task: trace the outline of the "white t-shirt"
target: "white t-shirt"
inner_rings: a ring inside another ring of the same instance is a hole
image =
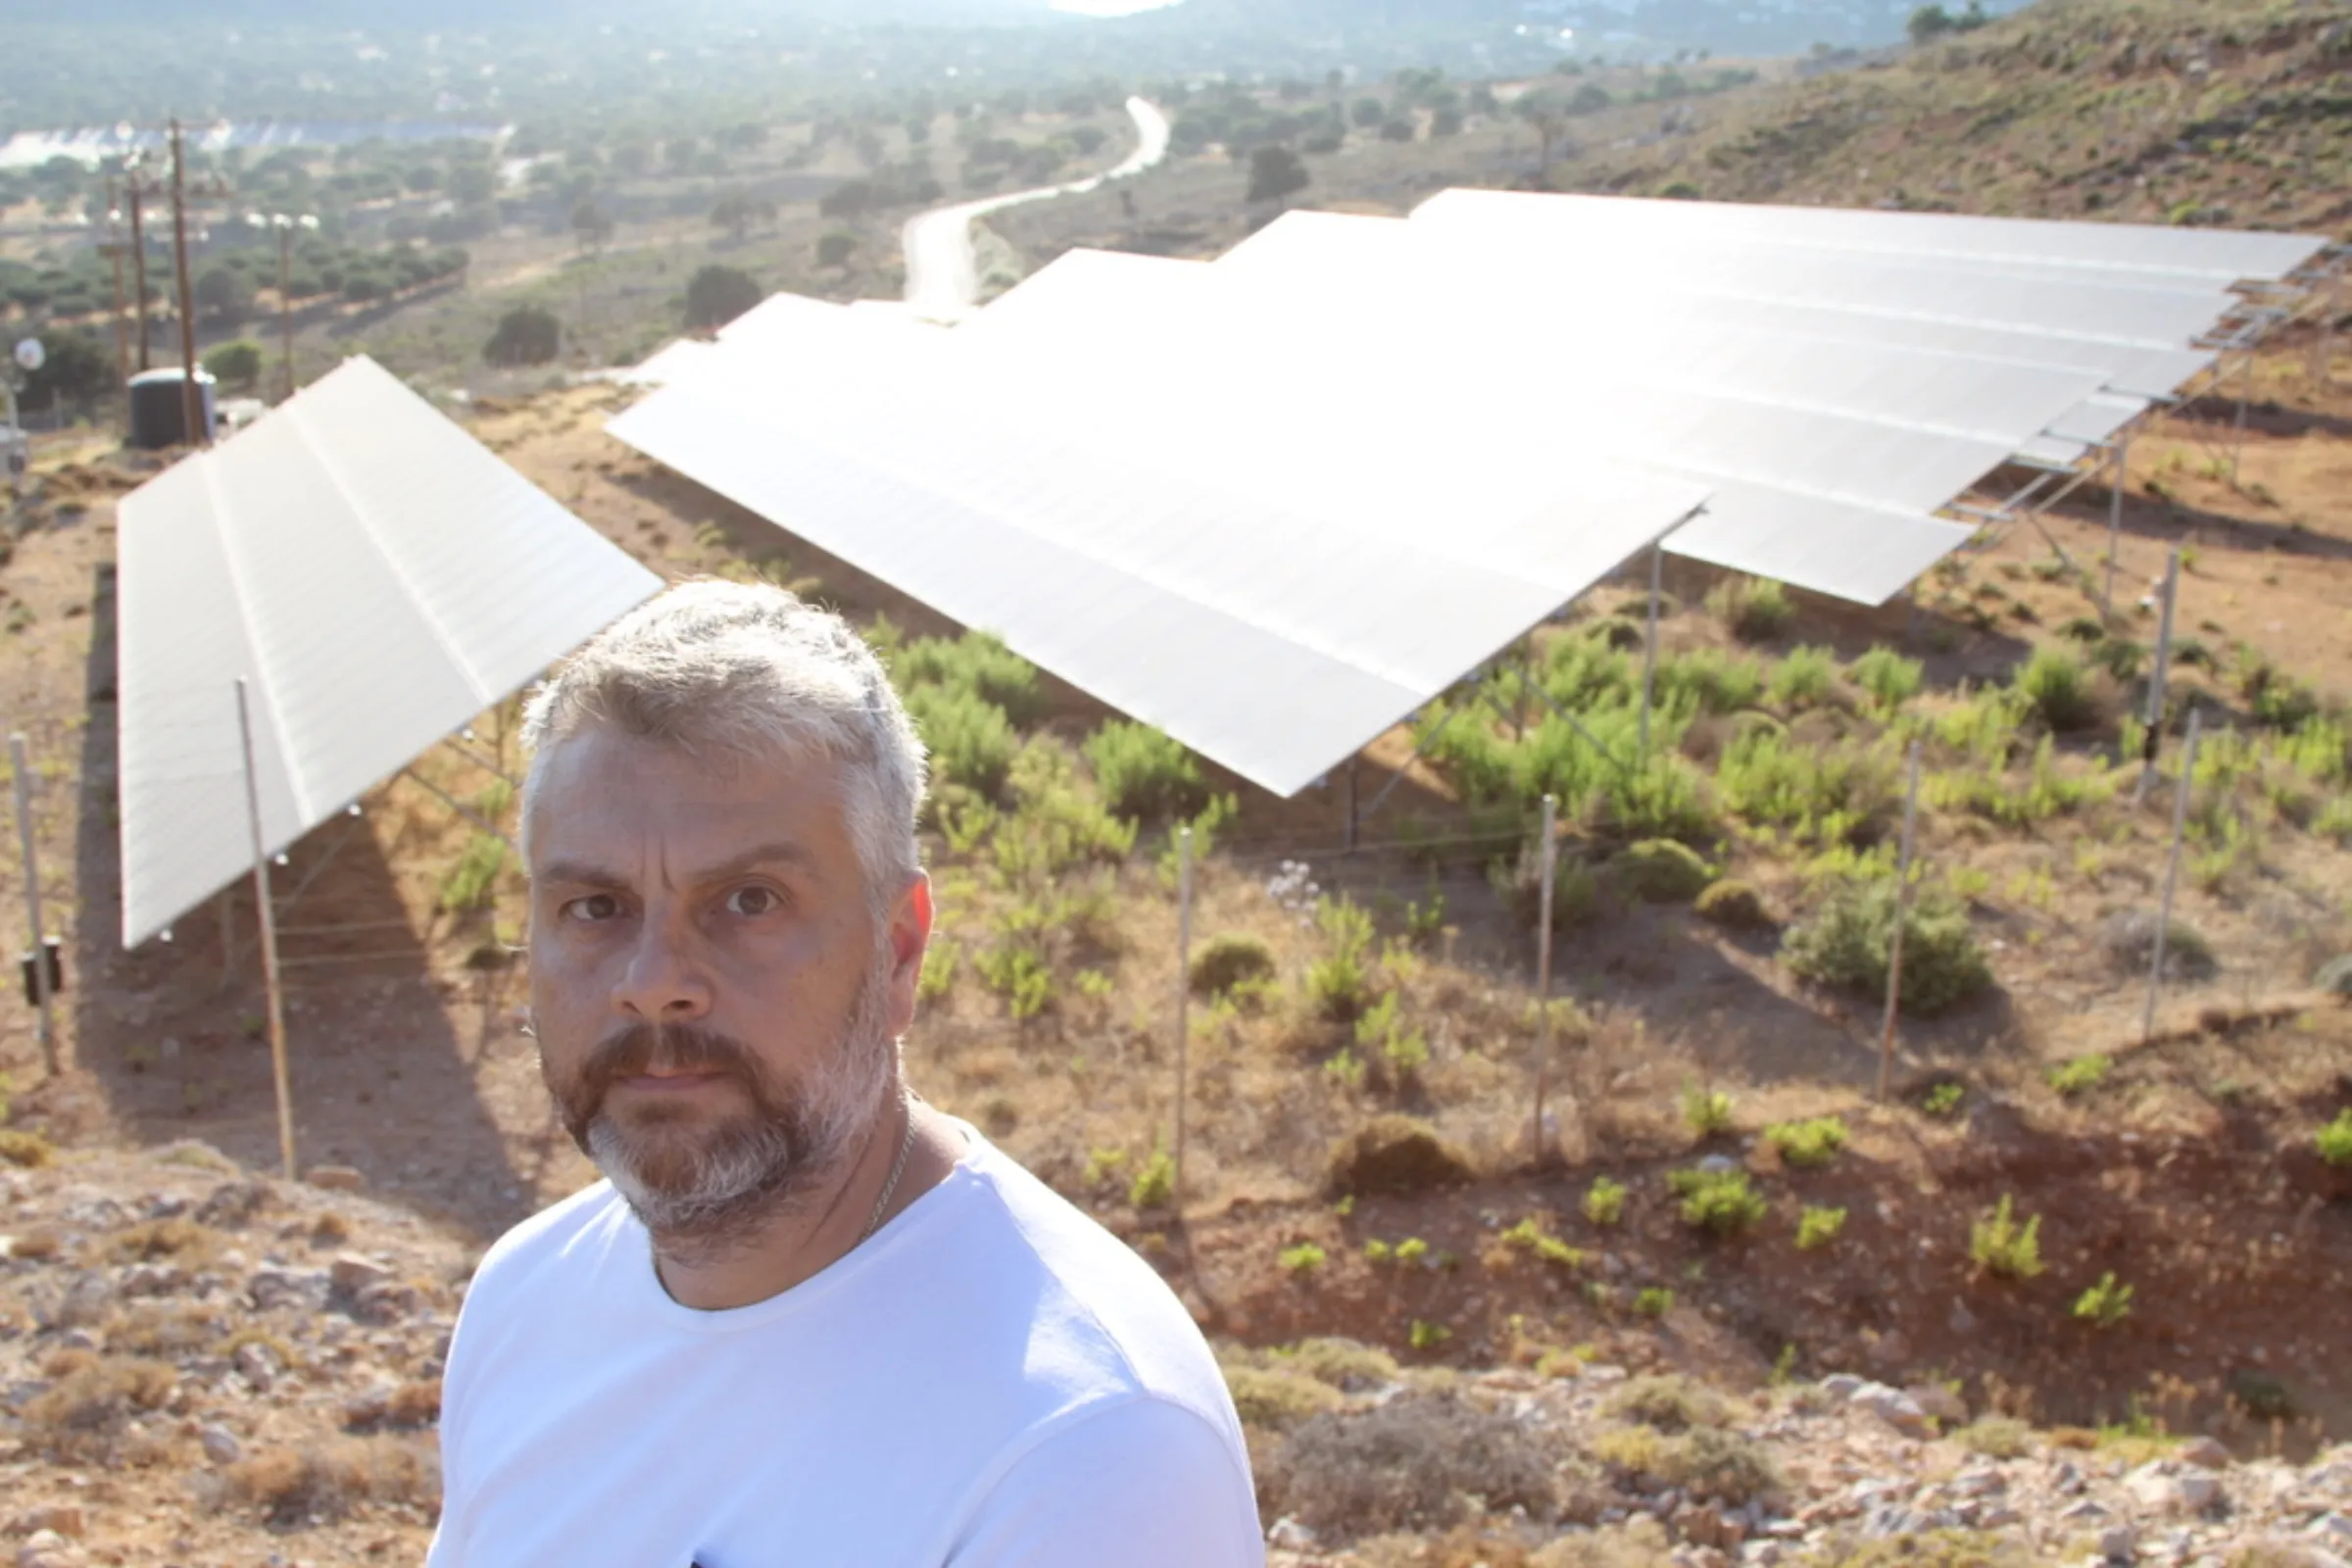
[[[1264,1555],[1246,1449],[1220,1373],[1190,1315],[1142,1258],[960,1123],[969,1149],[950,1175],[844,1259],[782,1295],[742,1308],[706,1312],[679,1305],[657,1280],[647,1231],[603,1182],[517,1226],[487,1254],[463,1308],[446,1375],[441,1427],[445,1502],[429,1568],[1257,1568]]]

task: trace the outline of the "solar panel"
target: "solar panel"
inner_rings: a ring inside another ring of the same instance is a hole
[[[1212,439],[1201,421],[1152,442],[1105,443],[1102,429],[1153,405],[1140,395],[956,354],[954,333],[869,332],[860,314],[806,301],[774,302],[730,349],[609,422],[615,437],[963,623],[995,632],[1023,657],[1280,796],[1317,779],[1694,512],[1705,487],[1606,463],[1560,468],[1539,450],[1472,466],[1440,444],[1417,448],[1370,440],[1339,419],[1304,418],[1254,444],[1231,416]]]
[[[234,683],[245,677],[253,694],[255,765],[267,848],[277,852],[655,591],[660,580],[537,489],[379,367],[363,358],[345,364],[219,447],[191,455],[124,498],[119,507],[118,634],[124,944],[134,947],[251,868],[250,836]]]

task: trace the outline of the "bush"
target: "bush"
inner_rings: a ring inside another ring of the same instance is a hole
[[[1343,1392],[1366,1392],[1396,1383],[1398,1363],[1385,1351],[1345,1337],[1308,1338],[1292,1347],[1271,1351],[1275,1364],[1296,1370]]]
[[[1498,1514],[1518,1506],[1535,1517],[1548,1518],[1554,1506],[1551,1460],[1535,1434],[1503,1412],[1485,1412],[1450,1395],[1404,1395],[1371,1407],[1329,1411],[1306,1420],[1269,1456],[1260,1485],[1269,1515],[1289,1514],[1333,1543],[1387,1531],[1443,1529],[1482,1509]]]
[[[1311,1417],[1337,1409],[1345,1402],[1339,1391],[1310,1376],[1280,1368],[1228,1364],[1223,1367],[1226,1384],[1243,1425],[1276,1433],[1286,1433]]]
[[[2119,1286],[2115,1274],[2111,1271],[2105,1273],[2097,1284],[2085,1290],[2073,1305],[2072,1313],[2075,1318],[2090,1321],[2102,1329],[2115,1327],[2130,1315],[2133,1288],[2128,1284]]]
[[[1681,1214],[1686,1224],[1719,1235],[1734,1235],[1761,1220],[1769,1207],[1763,1196],[1753,1191],[1744,1170],[1712,1170],[1695,1168],[1669,1173],[1669,1190],[1682,1199]]]
[[[482,353],[486,362],[497,367],[515,368],[542,365],[555,361],[561,350],[561,327],[557,316],[542,307],[520,306],[505,312]]]
[[[1618,1419],[1635,1421],[1667,1435],[1703,1427],[1722,1427],[1731,1415],[1723,1399],[1704,1386],[1679,1374],[1637,1377],[1625,1383],[1602,1406],[1603,1414]]]
[[[2098,710],[2088,672],[2079,659],[2062,649],[2047,646],[2038,649],[2013,676],[2011,689],[2054,731],[2069,731],[2087,727],[2097,720]]]
[[[1606,1176],[1595,1177],[1582,1200],[1582,1210],[1588,1220],[1598,1226],[1613,1227],[1621,1222],[1629,1190],[1622,1184]]]
[[[1824,647],[1804,646],[1790,651],[1774,668],[1767,685],[1768,696],[1775,704],[1792,710],[1817,706],[1827,701],[1835,690],[1837,667],[1832,650]]]
[[[1475,1173],[1466,1155],[1425,1122],[1399,1113],[1378,1116],[1336,1145],[1330,1156],[1326,1186],[1330,1196],[1411,1194],[1456,1186],[1473,1180]]]
[[[1370,974],[1366,956],[1374,934],[1369,914],[1344,897],[1319,903],[1316,912],[1316,920],[1332,947],[1329,953],[1309,966],[1306,982],[1308,996],[1322,1016],[1334,1022],[1352,1023],[1370,1003]]]
[[[1847,1143],[1848,1131],[1840,1117],[1827,1116],[1800,1121],[1770,1124],[1765,1130],[1764,1139],[1778,1151],[1785,1164],[1798,1168],[1816,1168],[1830,1163]]]
[[[1138,819],[1160,820],[1194,816],[1204,807],[1210,793],[1190,751],[1156,727],[1115,719],[1104,724],[1086,741],[1084,749],[1108,808],[1117,814]]]
[[[1734,1098],[1726,1092],[1707,1090],[1692,1086],[1683,1091],[1680,1101],[1681,1116],[1694,1134],[1702,1139],[1730,1132],[1734,1124]]]
[[[822,268],[839,268],[845,266],[859,247],[860,241],[857,234],[842,230],[833,230],[819,236],[815,250],[817,265]]]
[[[1718,765],[1715,788],[1725,808],[1752,824],[1780,828],[1800,842],[1830,844],[1855,841],[1872,835],[1896,802],[1896,767],[1887,748],[1843,744],[1823,748],[1794,743],[1783,730],[1759,726],[1735,737]]]
[[[2352,1167],[2352,1108],[2347,1108],[2319,1130],[2315,1137],[2315,1147],[2324,1162],[2336,1167]]]
[[[1656,703],[1661,710],[1687,706],[1696,711],[1726,715],[1754,706],[1764,691],[1764,674],[1760,662],[1753,657],[1707,647],[1661,659],[1656,669]]]
[[[1781,584],[1767,579],[1733,577],[1719,584],[1706,595],[1705,606],[1740,641],[1764,644],[1778,638],[1794,622],[1795,607]]]
[[[1715,879],[1715,869],[1686,845],[1670,839],[1642,840],[1628,847],[1608,862],[1608,872],[1614,884],[1630,897],[1652,903],[1680,903],[1695,898]]]
[[[1130,1186],[1129,1199],[1132,1206],[1140,1211],[1170,1205],[1175,1200],[1175,1166],[1172,1156],[1165,1151],[1155,1150],[1140,1170]]]
[[[1012,652],[994,634],[974,630],[957,639],[924,638],[906,645],[892,661],[892,673],[903,692],[914,686],[932,685],[969,693],[1000,708],[1015,726],[1031,725],[1042,713],[1044,703],[1036,666]]]
[[[1801,1208],[1796,1243],[1800,1250],[1811,1250],[1830,1245],[1842,1230],[1848,1211],[1841,1207],[1824,1207],[1807,1205]]]
[[[56,1151],[45,1136],[30,1130],[0,1128],[0,1163],[26,1169],[45,1168],[53,1162]]]
[[[223,385],[250,390],[260,378],[264,365],[264,355],[261,346],[246,339],[217,345],[202,356],[202,366]]]
[[[2102,933],[2102,944],[2112,964],[2127,975],[2145,977],[2154,961],[2158,916],[2149,910],[2127,910],[2110,917]],[[2210,944],[2194,927],[2177,919],[2165,929],[2165,978],[2169,981],[2196,981],[2208,979],[2218,972],[2219,964]]]
[[[1019,741],[1004,710],[969,691],[934,686],[918,686],[905,693],[905,706],[927,750],[934,780],[963,787],[991,800],[1002,796]]]
[[[485,909],[494,904],[498,877],[505,865],[509,848],[503,839],[495,835],[477,832],[469,838],[460,857],[441,881],[440,906],[447,912],[466,912]]]
[[[1896,901],[1891,877],[1847,884],[1836,890],[1813,918],[1789,930],[1782,955],[1793,972],[1811,983],[1852,989],[1883,998],[1886,987]],[[1905,918],[1904,957],[1899,1002],[1905,1011],[1924,1016],[1948,1009],[1991,984],[1991,974],[1965,912],[1948,896],[1924,890],[1912,902]]]
[[[1752,886],[1742,881],[1727,878],[1705,889],[1696,900],[1693,908],[1699,917],[1732,930],[1758,931],[1771,929],[1775,923],[1760,895]]]
[[[1972,1222],[1970,1251],[1973,1262],[1989,1273],[2008,1278],[2030,1278],[2044,1272],[2038,1250],[2039,1216],[2031,1217],[2021,1226],[2015,1219],[2012,1197],[2003,1195],[1994,1209]]]
[[[1848,676],[1859,689],[1866,693],[1883,712],[1890,712],[1917,695],[1924,683],[1924,664],[1919,661],[1906,658],[1884,646],[1875,646],[1857,658],[1848,667]]]
[[[1950,1435],[1953,1442],[1974,1452],[1996,1459],[2013,1459],[2022,1457],[2030,1451],[2032,1431],[2026,1423],[2014,1417],[1987,1415],[1956,1430]]]
[[[1649,1477],[1662,1486],[1678,1488],[1695,1499],[1735,1507],[1780,1491],[1782,1484],[1764,1448],[1740,1434],[1712,1426],[1701,1426],[1677,1436],[1662,1435],[1647,1427],[1619,1428],[1602,1432],[1591,1445],[1594,1457],[1620,1471]]]
[[[66,1353],[74,1357],[22,1406],[22,1429],[26,1446],[64,1462],[104,1463],[112,1457],[133,1422],[162,1408],[177,1386],[177,1371],[170,1362],[137,1357],[102,1356],[83,1351]]]
[[[690,278],[685,298],[685,324],[691,329],[710,329],[722,326],[756,307],[764,296],[760,286],[747,271],[717,264],[707,264]]]
[[[1298,153],[1286,146],[1270,144],[1251,149],[1250,178],[1245,200],[1251,204],[1278,200],[1305,188],[1311,178]]]
[[[262,1510],[268,1524],[276,1529],[291,1529],[342,1518],[366,1501],[432,1509],[439,1501],[438,1470],[429,1439],[382,1436],[339,1440],[320,1446],[267,1450],[228,1466],[221,1479],[227,1496]]]
[[[1214,937],[1193,958],[1187,981],[1194,994],[1208,997],[1229,997],[1242,987],[1262,985],[1274,979],[1276,962],[1267,945],[1255,937],[1228,932]]]
[[[2051,1088],[2063,1098],[2071,1098],[2093,1090],[2105,1082],[2112,1068],[2111,1058],[2103,1054],[2090,1054],[2051,1066],[2044,1075]]]

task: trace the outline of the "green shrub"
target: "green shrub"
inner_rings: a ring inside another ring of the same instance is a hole
[[[29,1169],[44,1168],[53,1162],[55,1151],[48,1139],[40,1133],[27,1130],[0,1128],[0,1163]],[[19,1256],[29,1255],[20,1251]]]
[[[1811,983],[1852,989],[1883,998],[1886,988],[1896,903],[1892,878],[1876,878],[1838,887],[1811,919],[1789,930],[1782,952],[1792,972]],[[1904,954],[1899,1002],[1905,1011],[1922,1015],[1933,1014],[1961,1003],[1990,984],[1991,974],[1964,910],[1944,895],[1924,890],[1910,904],[1904,922]]]
[[[1706,595],[1705,606],[1739,640],[1753,643],[1769,642],[1781,636],[1794,620],[1795,608],[1781,583],[1766,579],[1732,577],[1720,583]]]
[[[1682,1199],[1680,1213],[1686,1224],[1719,1235],[1735,1234],[1761,1220],[1769,1207],[1763,1196],[1753,1191],[1745,1170],[1710,1170],[1694,1168],[1669,1173],[1669,1190]]]
[[[2112,1068],[2112,1060],[2104,1054],[2090,1054],[2051,1066],[2045,1074],[2047,1083],[2060,1097],[2069,1098],[2089,1092],[2104,1083]]]
[[[1044,1013],[1053,997],[1053,974],[1043,956],[1030,946],[1007,942],[983,950],[973,961],[987,988],[1006,1001],[1011,1017],[1019,1021]]]
[[[2054,731],[2069,731],[2086,727],[2095,722],[2099,712],[2088,673],[2079,659],[2058,647],[2039,647],[2013,676],[2012,689]]]
[[[1715,869],[1686,845],[1670,839],[1651,839],[1633,843],[1608,862],[1608,872],[1615,885],[1632,898],[1653,903],[1680,903],[1695,898],[1714,880]]]
[[[1228,997],[1247,987],[1261,987],[1272,981],[1276,973],[1275,959],[1264,942],[1250,935],[1229,933],[1214,936],[1193,958],[1187,979],[1193,994],[1207,997]]]
[[[1364,1011],[1355,1024],[1355,1044],[1374,1053],[1391,1071],[1400,1076],[1414,1073],[1428,1064],[1430,1056],[1424,1032],[1407,1027],[1399,1018],[1399,996],[1393,990]]]
[[[1119,815],[1150,821],[1191,816],[1205,807],[1210,792],[1191,752],[1162,731],[1142,723],[1114,720],[1103,724],[1084,745],[1107,808]]]
[[[2115,1274],[2111,1271],[2104,1274],[2097,1284],[2085,1290],[2073,1305],[2073,1317],[2090,1321],[2102,1329],[2115,1327],[2130,1315],[2133,1288],[2128,1284],[2119,1286]]]
[[[1281,1367],[1261,1367],[1228,1361],[1221,1367],[1236,1410],[1246,1426],[1277,1433],[1287,1432],[1312,1416],[1339,1408],[1345,1402],[1340,1392],[1315,1378]]]
[[[2315,1147],[2322,1159],[2331,1166],[2340,1167],[2352,1166],[2352,1108],[2346,1108],[2315,1134]]]
[[[1633,1306],[1638,1315],[1661,1319],[1670,1313],[1675,1303],[1675,1293],[1669,1288],[1653,1286],[1644,1288],[1638,1292]]]
[[[1621,1222],[1628,1194],[1626,1186],[1604,1175],[1594,1178],[1582,1201],[1582,1210],[1588,1220],[1598,1226],[1613,1227]]]
[[[1724,1426],[1732,1415],[1724,1400],[1709,1388],[1684,1375],[1670,1374],[1636,1377],[1626,1382],[1602,1404],[1602,1413],[1611,1418],[1636,1422],[1667,1435],[1699,1428]]]
[[[1843,1207],[1807,1206],[1801,1207],[1796,1242],[1799,1250],[1810,1250],[1830,1245],[1840,1233],[1849,1212]]]
[[[996,635],[972,630],[958,639],[924,638],[906,645],[893,663],[892,672],[903,692],[929,684],[971,694],[999,708],[1012,724],[1026,726],[1042,714],[1044,703],[1037,667],[1013,653]]]
[[[1175,1198],[1175,1166],[1172,1156],[1165,1151],[1155,1150],[1137,1174],[1129,1189],[1130,1203],[1140,1211],[1165,1206],[1173,1202]]]
[[[1915,697],[1924,685],[1924,664],[1919,661],[1906,658],[1884,646],[1874,646],[1851,662],[1847,672],[1854,685],[1867,694],[1882,712],[1890,712]]]
[[[1837,666],[1833,652],[1824,646],[1799,646],[1784,657],[1774,668],[1768,682],[1767,693],[1772,701],[1784,708],[1793,710],[1817,706],[1827,701],[1836,688]]]
[[[1503,1248],[1516,1248],[1543,1261],[1569,1268],[1581,1266],[1587,1254],[1547,1232],[1538,1218],[1531,1215],[1499,1233],[1496,1240]]]
[[[1734,1099],[1729,1093],[1692,1086],[1685,1089],[1680,1098],[1681,1115],[1686,1124],[1698,1137],[1705,1138],[1730,1132],[1734,1123]]]
[[[1398,1364],[1385,1351],[1345,1337],[1319,1337],[1302,1340],[1294,1346],[1270,1351],[1271,1364],[1300,1372],[1342,1392],[1370,1391],[1396,1382]]]
[[[1966,1097],[1965,1086],[1957,1082],[1946,1081],[1933,1086],[1924,1093],[1921,1105],[1926,1114],[1938,1118],[1947,1118],[1957,1113]]]
[[[1019,741],[1004,710],[972,691],[941,685],[915,686],[905,692],[906,707],[929,754],[933,778],[941,783],[957,785],[989,800],[1002,796]]]
[[[1758,931],[1771,929],[1775,923],[1761,897],[1753,887],[1743,881],[1726,878],[1706,888],[1694,902],[1694,912],[1702,918],[1732,930]]]
[[[1856,841],[1873,833],[1896,802],[1896,767],[1887,746],[1865,747],[1844,743],[1824,748],[1802,745],[1777,729],[1759,727],[1734,738],[1718,764],[1715,786],[1725,808],[1751,824],[1781,829],[1801,843],[1824,845]]]
[[[2118,682],[2129,682],[2137,677],[2148,661],[2149,651],[2144,645],[2127,638],[2116,638],[2096,644],[2089,652],[2091,662]]]
[[[496,835],[476,832],[468,839],[457,861],[443,877],[440,893],[440,907],[449,912],[476,911],[490,907],[495,901],[498,877],[507,863],[508,848],[506,841]]]
[[[2009,1416],[1987,1415],[1956,1430],[1950,1435],[1953,1442],[1974,1452],[1996,1459],[2013,1459],[2025,1456],[2031,1449],[2032,1429],[2023,1421]]]
[[[1765,1130],[1765,1138],[1779,1152],[1785,1164],[1797,1168],[1816,1168],[1830,1163],[1848,1142],[1848,1130],[1840,1117],[1826,1116],[1799,1121],[1770,1124]]]
[[[1309,1241],[1282,1250],[1278,1254],[1278,1261],[1285,1271],[1295,1275],[1307,1275],[1319,1270],[1327,1260],[1325,1250]]]
[[[2012,1197],[2003,1195],[1994,1209],[1973,1221],[1971,1230],[1970,1256],[1979,1267],[2005,1278],[2030,1278],[2044,1272],[2038,1249],[2039,1216],[2031,1217],[2020,1226],[2014,1214]]]
[[[1320,902],[1315,917],[1330,944],[1330,952],[1310,965],[1306,981],[1307,995],[1323,1017],[1335,1022],[1352,1023],[1370,1003],[1370,975],[1367,955],[1374,932],[1369,914],[1344,897]]]
[[[1764,692],[1764,674],[1760,662],[1751,656],[1705,647],[1659,660],[1655,687],[1656,702],[1662,709],[1688,705],[1692,711],[1725,714],[1752,708]]]

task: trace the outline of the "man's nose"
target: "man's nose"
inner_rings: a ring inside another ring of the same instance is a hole
[[[664,921],[647,920],[640,927],[640,936],[613,997],[615,1008],[625,1016],[651,1023],[677,1023],[697,1021],[709,1013],[712,998],[706,970],[696,958],[692,945]]]

